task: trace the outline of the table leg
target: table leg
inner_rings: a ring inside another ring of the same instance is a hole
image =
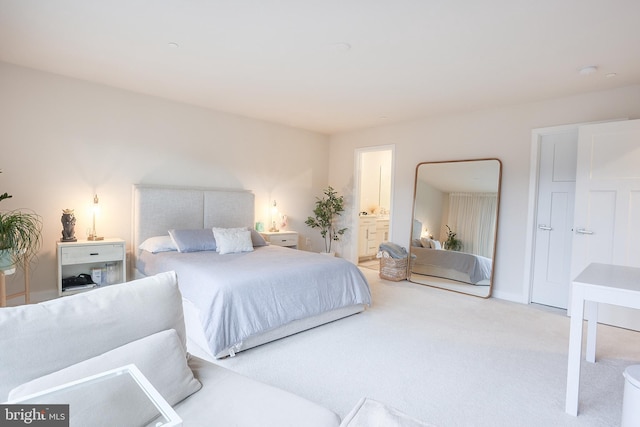
[[[596,343],[597,330],[598,318],[598,303],[593,301],[585,301],[586,308],[587,328],[586,359],[588,362],[595,363]]]
[[[5,276],[4,271],[0,270],[0,307],[5,307],[6,305],[6,287]]]
[[[579,390],[583,326],[584,310],[584,299],[583,290],[578,286],[573,285],[571,304],[570,334],[569,341],[568,358],[567,381],[566,404],[565,410],[569,415],[577,416],[578,410]]]

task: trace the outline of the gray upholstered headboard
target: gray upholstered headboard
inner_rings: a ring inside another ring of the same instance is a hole
[[[222,227],[253,227],[255,211],[254,202],[254,194],[247,190],[233,190],[143,185],[134,185],[132,207],[133,214],[132,223],[132,255],[137,258],[139,245],[146,239],[154,236],[167,235],[169,229],[176,229]],[[129,264],[135,269],[135,259]]]

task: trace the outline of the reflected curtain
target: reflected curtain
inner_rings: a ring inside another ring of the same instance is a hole
[[[447,224],[462,242],[464,252],[480,255],[492,259],[493,253],[497,213],[497,193],[449,193],[449,211]]]

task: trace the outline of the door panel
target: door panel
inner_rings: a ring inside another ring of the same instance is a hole
[[[567,309],[570,284],[570,266],[575,187],[576,159],[578,134],[577,130],[544,136],[540,139],[540,160],[539,165],[537,223],[535,239],[533,276],[531,302]]]
[[[578,160],[577,169],[573,250],[571,276],[576,277],[590,262],[598,262],[640,267],[640,260],[637,242],[640,238],[640,202],[639,198],[640,186],[640,120],[584,126],[580,129],[578,149]],[[600,304],[599,319],[602,323],[607,323],[632,329],[640,330],[640,311],[625,309]]]

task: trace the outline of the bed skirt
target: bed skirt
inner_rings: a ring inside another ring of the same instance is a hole
[[[236,353],[282,338],[346,317],[365,311],[366,306],[362,304],[353,305],[326,312],[315,316],[294,321],[280,327],[251,336],[241,342],[235,344],[214,355],[211,352],[201,324],[197,307],[190,301],[183,298],[183,305],[187,336],[187,351],[195,356],[211,361],[235,355]]]

